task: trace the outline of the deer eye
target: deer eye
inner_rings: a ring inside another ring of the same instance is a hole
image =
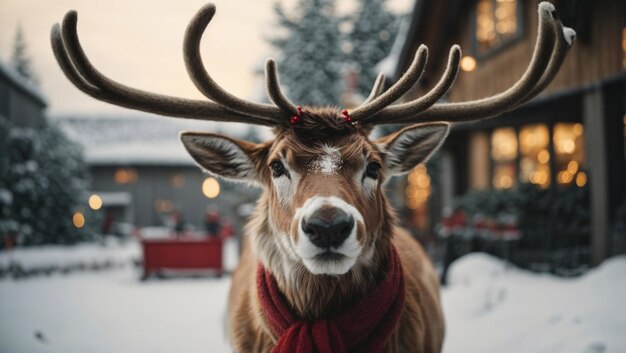
[[[381,166],[379,163],[375,162],[369,162],[367,166],[365,172],[365,176],[371,178],[375,180],[378,179],[379,173]]]
[[[285,174],[286,171],[284,166],[281,161],[275,160],[270,163],[270,167],[272,171],[273,178],[277,178]]]

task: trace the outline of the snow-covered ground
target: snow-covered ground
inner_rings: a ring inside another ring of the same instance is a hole
[[[443,291],[443,303],[447,324],[447,334],[444,353],[518,353],[626,353],[626,256],[612,258],[582,277],[574,279],[565,279],[547,275],[540,275],[508,267],[499,260],[484,254],[470,254],[456,261],[451,269],[450,286]]]
[[[139,271],[130,265],[101,272],[80,272],[68,275],[59,274],[48,277],[36,277],[20,280],[0,279],[0,352],[127,353],[150,352],[230,352],[225,336],[224,325],[229,278],[184,278],[139,282]],[[534,274],[505,266],[501,261],[482,254],[472,254],[457,261],[451,270],[451,285],[442,292],[448,328],[445,346],[445,353],[499,352],[550,353],[609,353],[626,352],[626,257],[614,258],[581,278],[566,279]]]
[[[19,248],[12,252],[0,252],[0,268],[8,268],[11,264],[18,265],[26,270],[32,270],[48,268],[70,268],[80,266],[85,266],[109,264],[116,266],[127,264],[135,260],[139,260],[141,256],[141,249],[138,242],[130,241],[119,241],[116,239],[110,239],[102,244],[95,244],[91,243],[77,244],[73,246],[45,246],[30,248]]]

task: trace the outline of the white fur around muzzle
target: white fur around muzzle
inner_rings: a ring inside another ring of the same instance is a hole
[[[363,217],[357,209],[343,200],[337,197],[314,196],[306,201],[302,207],[297,209],[295,215],[294,219],[298,224],[298,240],[294,244],[295,252],[301,259],[307,269],[314,274],[340,275],[349,271],[356,262],[362,250],[362,246],[357,239],[357,232],[359,223],[363,224]],[[344,256],[344,258],[337,260],[321,260],[315,257],[326,251],[312,243],[302,228],[302,219],[308,217],[323,206],[330,206],[335,207],[351,215],[355,221],[355,223],[350,234],[344,242],[337,248],[332,248],[333,251]]]

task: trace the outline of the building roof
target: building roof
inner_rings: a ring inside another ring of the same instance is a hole
[[[19,73],[13,68],[9,65],[0,60],[0,77],[5,78],[8,82],[12,83],[15,88],[27,95],[43,106],[47,106],[47,100],[44,95],[36,84],[27,78],[26,78]]]
[[[224,124],[189,120],[164,118],[146,114],[139,114],[130,116],[59,116],[54,118],[68,137],[83,146],[87,163],[91,166],[164,166],[195,166],[194,162],[184,148],[179,139],[180,131],[208,131],[213,132],[226,131],[229,136],[243,136],[249,131],[249,126],[240,124]]]

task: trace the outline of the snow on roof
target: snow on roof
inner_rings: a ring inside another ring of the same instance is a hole
[[[0,76],[4,76],[9,80],[19,89],[36,100],[42,105],[45,106],[47,105],[47,101],[45,97],[38,86],[33,82],[20,74],[13,68],[9,65],[0,60]]]
[[[238,137],[244,136],[248,131],[250,125],[238,124],[228,124],[190,120],[165,118],[147,114],[138,114],[129,116],[58,116],[54,118],[69,138],[83,146],[87,163],[93,166],[116,165],[169,165],[196,166],[178,138],[181,131],[206,131],[215,132],[226,131],[229,136]]]

